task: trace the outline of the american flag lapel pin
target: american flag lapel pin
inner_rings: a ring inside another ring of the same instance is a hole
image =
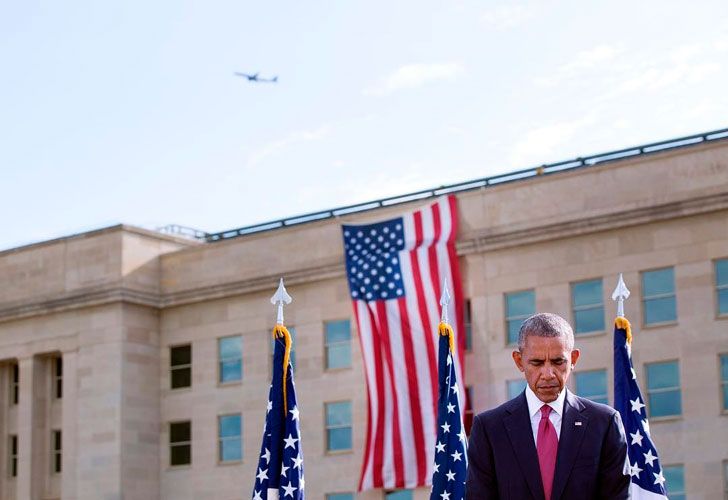
[[[580,421],[576,421],[575,424],[575,426],[582,426],[582,422]]]

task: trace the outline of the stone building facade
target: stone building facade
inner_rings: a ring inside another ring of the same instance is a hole
[[[343,263],[340,223],[378,220],[419,205],[415,202],[208,243],[174,237],[127,226],[117,226],[0,252],[0,495],[1,499],[155,500],[249,498],[257,464],[271,365],[270,329],[276,317],[269,299],[282,275],[295,302],[285,310],[287,323],[295,328],[295,367],[305,461],[307,498],[347,499],[356,488],[366,427],[366,398],[362,365]],[[521,388],[510,356],[509,329],[530,311],[553,311],[578,324],[577,344],[583,351],[571,387],[598,400],[613,401],[611,332],[615,308],[609,296],[621,272],[632,293],[625,310],[635,329],[634,362],[651,415],[652,433],[676,497],[682,489],[690,499],[716,499],[727,493],[728,459],[728,141],[714,141],[458,193],[459,219],[458,250],[469,313],[470,350],[466,353],[466,383],[474,412],[493,407]],[[406,498],[411,494],[375,491],[354,495],[359,499]],[[425,489],[412,493],[413,498],[429,498]]]

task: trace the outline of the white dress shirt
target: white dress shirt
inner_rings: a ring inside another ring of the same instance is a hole
[[[549,415],[549,419],[554,427],[558,438],[560,438],[561,427],[565,397],[567,388],[563,388],[556,400],[550,403],[544,403],[539,399],[527,384],[525,391],[529,412],[534,441],[537,446],[538,427],[541,419],[541,408],[544,404],[548,404],[552,409]]]

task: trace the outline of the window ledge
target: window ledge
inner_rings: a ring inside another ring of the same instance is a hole
[[[676,321],[668,321],[656,323],[645,324],[643,323],[641,328],[644,330],[656,329],[664,327],[669,327],[676,326],[678,325],[678,321],[674,320]]]
[[[350,370],[352,370],[352,366],[348,366],[349,367],[324,368],[324,373],[333,373],[345,371]]]
[[[594,331],[579,333],[574,332],[574,339],[585,338],[598,337],[604,335],[606,335],[607,331],[606,330],[602,330],[600,331]]]
[[[353,455],[353,449],[347,449],[345,450],[328,450],[324,453],[328,456],[350,455]]]
[[[715,317],[716,320],[728,320],[728,313],[724,313],[720,314],[717,314]]]
[[[245,460],[241,459],[240,460],[236,460],[222,461],[218,460],[217,463],[218,466],[226,467],[227,466],[236,466],[243,465]]]
[[[192,464],[184,464],[180,465],[171,465],[167,466],[167,471],[175,471],[191,469],[192,468]]]
[[[165,391],[168,394],[181,394],[185,393],[192,392],[192,386],[188,386],[190,387],[186,387],[174,388],[175,389],[170,388]]]
[[[229,381],[223,382],[218,382],[217,384],[218,388],[222,388],[234,386],[241,386],[243,382],[241,378],[240,380]]]

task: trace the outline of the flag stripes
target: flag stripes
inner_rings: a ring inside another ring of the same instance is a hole
[[[447,196],[424,208],[390,220],[364,225],[344,225],[343,232],[347,273],[359,335],[367,385],[368,406],[367,427],[359,489],[386,488],[413,488],[430,484],[433,471],[438,393],[436,340],[440,314],[439,298],[443,281],[448,281],[454,293],[454,301],[450,305],[450,317],[455,319],[458,380],[460,399],[465,395],[462,370],[464,353],[462,289],[455,247],[456,221],[456,197]],[[459,406],[464,411],[464,399]]]

